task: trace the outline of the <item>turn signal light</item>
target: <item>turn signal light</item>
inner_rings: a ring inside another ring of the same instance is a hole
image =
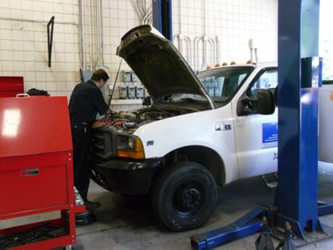
[[[132,149],[118,149],[117,151],[117,155],[118,157],[127,158],[138,159],[136,160],[144,159],[145,157],[143,144],[139,138],[135,138]]]

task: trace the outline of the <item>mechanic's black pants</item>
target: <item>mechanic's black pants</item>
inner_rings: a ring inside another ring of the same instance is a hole
[[[91,125],[84,123],[72,123],[71,125],[73,144],[73,154],[74,176],[74,185],[78,190],[83,200],[87,200],[87,195],[90,181],[90,177],[91,173],[90,170],[89,157],[88,157],[91,139]]]

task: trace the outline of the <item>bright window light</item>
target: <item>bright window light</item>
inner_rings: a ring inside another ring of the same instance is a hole
[[[320,52],[319,53],[322,58],[323,56],[323,80],[333,80],[333,34],[331,26],[332,26],[332,18],[333,0],[320,0],[320,31],[319,48]]]

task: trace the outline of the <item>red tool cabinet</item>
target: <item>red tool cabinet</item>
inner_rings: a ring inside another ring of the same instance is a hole
[[[17,94],[24,93],[24,81],[23,77],[13,76],[0,76],[0,97],[15,97]]]
[[[61,211],[61,218],[48,221],[49,225],[54,225],[58,227],[60,232],[54,239],[46,239],[16,247],[12,249],[48,249],[75,244],[75,217],[72,160],[72,143],[67,101],[65,97],[41,97],[11,98],[5,97],[0,99],[0,220],[8,219],[54,211]],[[43,222],[0,230],[0,237],[17,233],[38,226],[43,226]]]

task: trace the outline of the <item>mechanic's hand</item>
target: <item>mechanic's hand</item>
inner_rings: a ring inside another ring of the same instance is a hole
[[[96,120],[92,125],[92,128],[95,129],[105,126],[105,122],[100,120]]]
[[[111,119],[109,118],[102,118],[104,119],[97,120],[92,124],[92,128],[95,129],[102,127],[107,126],[111,124]]]

